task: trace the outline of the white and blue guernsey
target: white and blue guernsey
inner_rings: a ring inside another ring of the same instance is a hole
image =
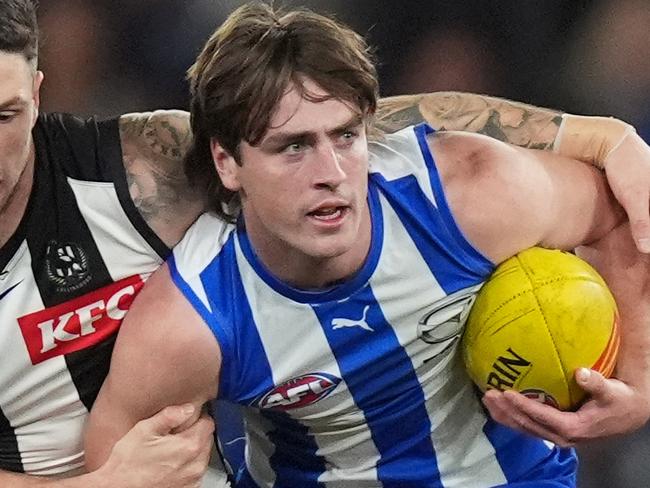
[[[227,225],[208,213],[202,216],[188,232],[169,261],[174,282],[212,330],[223,355],[218,397],[243,406],[246,428],[246,460],[237,487],[371,487],[464,488],[502,486],[553,487],[575,486],[576,459],[574,452],[513,431],[490,420],[464,370],[458,352],[460,334],[474,295],[495,267],[462,236],[447,205],[435,164],[425,139],[432,129],[423,125],[404,130],[370,146],[369,203],[372,222],[371,249],[363,267],[348,282],[322,292],[306,292],[286,285],[271,275],[255,255],[243,226]]]

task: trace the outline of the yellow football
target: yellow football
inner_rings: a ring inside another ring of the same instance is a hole
[[[584,398],[584,392],[576,383],[574,373],[577,367],[593,368],[609,378],[614,368],[619,344],[616,302],[601,276],[587,263],[570,253],[534,247],[522,252],[499,265],[481,289],[470,312],[463,337],[462,348],[465,365],[471,378],[482,391],[493,388],[501,390],[513,389],[521,392],[527,396],[564,410],[574,409]]]

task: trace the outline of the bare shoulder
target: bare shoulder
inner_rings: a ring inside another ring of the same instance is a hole
[[[540,211],[540,202],[544,202],[544,195],[549,192],[549,181],[545,178],[541,159],[534,157],[539,151],[531,151],[508,145],[482,135],[450,131],[434,134],[428,139],[444,189],[446,200],[457,224],[468,240],[487,257],[497,262],[519,250],[535,245],[542,238],[537,229],[544,229],[544,223],[531,217]]]
[[[135,206],[148,224],[168,246],[173,246],[182,236],[184,232],[203,210],[205,206],[204,196],[191,189],[184,172],[183,160],[191,141],[191,133],[188,113],[177,110],[160,110],[154,112],[123,114],[119,122],[123,159],[129,191]]]
[[[120,329],[113,354],[107,387],[119,392],[126,399],[125,403],[137,405],[142,391],[148,391],[146,410],[139,413],[144,417],[149,415],[169,404],[197,401],[201,403],[215,397],[217,391],[221,357],[219,345],[208,327],[172,281],[167,265],[163,265],[151,277],[133,303]]]

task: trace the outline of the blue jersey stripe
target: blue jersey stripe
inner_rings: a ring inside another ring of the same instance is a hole
[[[450,294],[473,285],[484,280],[494,270],[494,265],[483,257],[479,266],[477,254],[473,260],[467,258],[464,248],[460,245],[453,231],[450,231],[449,223],[435,208],[433,204],[420,189],[414,176],[409,176],[388,182],[380,175],[374,174],[370,176],[382,190],[385,197],[397,215],[415,245],[427,263],[431,272],[446,293]]]
[[[229,391],[230,387],[230,369],[233,363],[233,357],[232,338],[229,328],[224,326],[219,320],[205,305],[199,298],[194,291],[191,286],[187,283],[178,270],[174,254],[168,258],[167,262],[172,280],[208,326],[215,336],[219,344],[222,357],[220,376],[219,395],[224,391]]]
[[[434,449],[430,438],[431,426],[425,404],[424,395],[410,359],[400,344],[391,326],[386,320],[369,286],[367,286],[348,301],[343,302],[312,305],[338,363],[342,375],[356,404],[364,413],[374,443],[380,455],[377,467],[377,475],[385,488],[398,487],[441,487]],[[363,325],[353,327],[333,328],[344,320],[357,321]],[[424,479],[431,480],[430,484],[422,485]],[[397,398],[400,403],[399,408],[394,405]]]
[[[446,293],[451,293],[484,280],[494,270],[494,264],[485,257],[468,242],[458,227],[447,204],[437,170],[425,136],[434,131],[424,124],[414,128],[421,154],[424,159],[437,206],[433,203],[420,187],[415,176],[411,175],[388,181],[379,173],[370,173],[370,181],[379,187],[383,194],[395,211],[419,250],[427,261],[432,272]]]
[[[237,264],[235,239],[228,239],[219,254],[200,274],[201,281],[209,298],[211,309],[217,311],[219,323],[229,324],[228,329],[231,334],[236,334],[232,341],[233,353],[228,359],[228,376],[222,375],[221,380],[227,379],[228,388],[220,388],[219,397],[238,403],[249,404],[274,386],[272,382],[272,371],[256,326]],[[212,313],[215,323],[217,318]]]
[[[518,486],[518,482],[530,482],[535,480],[539,483],[545,480],[563,480],[560,486],[575,487],[575,476],[577,464],[575,453],[572,449],[563,449],[556,447],[551,449],[540,439],[522,434],[497,423],[489,417],[484,427],[484,432],[494,447],[498,461],[508,482],[508,486]]]
[[[271,456],[269,461],[276,474],[276,479],[274,486],[280,488],[323,488],[323,484],[318,482],[318,478],[326,469],[325,460],[320,456],[316,454],[318,447],[313,437],[309,432],[307,428],[284,412],[267,410],[262,413],[276,428],[267,434],[270,440],[276,447],[275,451]],[[301,453],[296,457],[295,452]]]

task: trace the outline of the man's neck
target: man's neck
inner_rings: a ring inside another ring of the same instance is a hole
[[[33,185],[34,178],[35,154],[33,143],[28,162],[17,183],[12,193],[7,200],[6,204],[0,210],[0,247],[4,247],[17,229],[26,211]]]
[[[248,236],[258,258],[274,276],[288,285],[303,290],[321,290],[330,288],[344,282],[356,274],[363,265],[370,250],[371,238],[371,222],[369,209],[367,206],[364,210],[364,216],[356,243],[344,254],[334,257],[318,258],[307,255],[295,248],[279,246],[265,240],[264,236],[257,234],[247,227]]]

